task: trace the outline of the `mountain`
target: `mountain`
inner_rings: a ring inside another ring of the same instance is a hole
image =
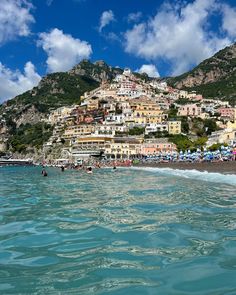
[[[28,91],[4,103],[0,107],[0,115],[4,116],[4,118],[12,118],[19,121],[24,121],[24,119],[20,120],[22,116],[26,117],[26,121],[35,123],[39,121],[52,110],[62,106],[80,103],[80,98],[86,91],[90,91],[98,87],[102,81],[108,81],[114,78],[117,74],[122,73],[122,70],[117,68],[113,68],[109,66],[104,62],[100,61],[93,63],[87,60],[83,60],[80,64],[76,65],[73,69],[67,72],[61,72],[50,74],[45,77],[40,81],[39,85]]]
[[[52,132],[51,127],[43,123],[50,111],[59,107],[69,105],[80,103],[80,98],[86,91],[90,91],[96,88],[104,81],[111,81],[117,74],[121,74],[123,70],[119,68],[115,68],[108,65],[103,61],[98,61],[94,63],[84,60],[67,72],[60,72],[47,75],[40,81],[39,85],[28,91],[4,103],[0,107],[0,151],[6,149],[6,142],[11,148],[16,146],[18,151],[28,149],[28,145],[39,147],[45,142]],[[185,89],[190,91],[195,90],[207,98],[216,98],[227,100],[234,104],[236,100],[236,43],[220,51],[210,58],[204,61],[192,70],[182,75],[172,78],[165,79],[169,85],[181,89]],[[133,73],[138,77],[145,80],[152,80],[145,74]],[[22,143],[22,138],[24,142],[29,142],[26,147]],[[40,136],[43,140],[39,141]]]
[[[100,83],[104,81],[110,81],[115,78],[117,74],[122,74],[123,70],[124,69],[116,68],[109,66],[102,60],[92,63],[87,60],[84,60],[71,69],[68,73],[72,75],[86,76],[91,78]]]
[[[46,131],[49,135],[47,126],[40,124],[47,116],[50,111],[59,107],[69,105],[80,103],[80,98],[86,91],[90,91],[98,87],[102,81],[110,81],[118,74],[123,72],[122,69],[110,67],[103,61],[99,61],[92,63],[87,60],[83,60],[71,70],[67,72],[60,72],[47,75],[40,81],[39,85],[30,90],[7,101],[0,106],[0,151],[6,148],[6,144],[14,135],[14,140],[18,135],[18,139],[30,133],[35,135],[40,129],[40,133],[43,137]],[[37,141],[37,147],[39,144]],[[31,136],[30,138],[35,138]]]
[[[179,76],[172,78],[167,79],[167,82],[172,86],[181,89],[185,89],[190,91],[194,90],[202,94],[207,98],[217,98],[230,101],[235,104],[236,96],[236,43],[218,52],[212,57],[203,61],[196,67],[192,70]]]

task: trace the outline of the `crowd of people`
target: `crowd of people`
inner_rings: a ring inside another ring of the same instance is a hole
[[[88,174],[92,174],[94,169],[107,168],[111,168],[115,170],[117,166],[118,167],[129,167],[134,164],[157,163],[185,162],[197,163],[206,162],[236,161],[236,147],[229,147],[221,146],[220,150],[210,151],[206,149],[202,150],[198,149],[192,153],[190,150],[177,152],[173,152],[159,153],[146,156],[139,156],[132,159],[122,160],[118,160],[116,159],[112,160],[108,160],[104,158],[99,160],[92,158],[88,159],[84,161],[79,164],[71,164],[55,165],[59,167],[63,173],[65,169],[82,170],[88,173]],[[42,173],[43,177],[48,175],[43,165]]]
[[[170,152],[164,153],[159,153],[155,155],[151,155],[143,157],[137,158],[134,161],[134,163],[140,162],[193,162],[191,163],[198,162],[210,162],[231,161],[235,161],[236,159],[236,148],[234,147],[227,147],[223,146],[219,149],[214,151],[210,151],[206,149],[202,150],[198,149],[196,151],[192,152],[189,150],[184,151],[186,152],[180,151],[179,153],[175,152],[171,153]]]

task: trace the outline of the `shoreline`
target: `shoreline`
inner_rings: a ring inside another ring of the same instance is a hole
[[[133,167],[141,167],[160,168],[167,168],[183,170],[197,170],[202,172],[204,171],[216,173],[231,174],[236,174],[236,161],[226,161],[224,162],[212,162],[192,163],[179,162],[159,163],[141,163],[133,165]]]

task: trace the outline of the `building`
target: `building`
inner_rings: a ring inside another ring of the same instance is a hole
[[[65,139],[70,140],[68,139],[76,138],[82,136],[90,135],[90,134],[95,132],[95,125],[89,124],[82,124],[80,125],[75,125],[66,127],[66,128],[62,137]]]
[[[171,134],[175,135],[177,134],[181,134],[181,121],[170,120],[172,121],[168,121],[168,133]]]
[[[131,138],[114,138],[111,142],[107,142],[105,145],[105,155],[107,159],[112,159],[121,160],[133,158],[137,155],[140,149],[140,144],[142,140],[143,139]]]
[[[95,126],[95,134],[110,134],[115,135],[117,133],[123,133],[128,132],[128,127],[126,125],[112,124],[100,124]]]
[[[210,136],[208,137],[207,146],[210,146],[217,143],[224,144],[222,143],[232,144],[236,142],[236,130],[234,129],[223,129],[225,130],[215,131],[217,132],[212,132]]]
[[[72,111],[78,106],[73,106],[71,107],[62,107],[55,110],[50,113],[48,120],[48,122],[52,124],[53,125],[58,123],[64,121],[65,118],[70,116]]]
[[[158,132],[166,132],[164,131],[168,132],[168,123],[166,122],[162,122],[164,123],[158,123],[152,124],[154,123],[148,123],[146,126],[145,130],[145,134],[153,133]]]
[[[168,142],[169,141],[165,138],[160,138],[158,139],[146,139],[144,143],[141,144],[140,149],[140,154],[144,156],[152,155],[156,155],[161,153],[165,154],[166,153],[172,153],[177,151],[176,145],[174,143]]]
[[[197,117],[201,115],[201,107],[196,104],[187,104],[185,105],[181,105],[179,108],[178,112],[178,116],[184,116],[193,117]]]
[[[234,121],[236,118],[236,108],[230,108],[222,107],[216,110],[218,111],[216,112],[220,113],[221,117],[225,119],[228,119]]]
[[[149,123],[149,124],[153,124],[160,123],[166,120],[167,116],[167,114],[163,114],[163,112],[160,108],[155,102],[150,99],[146,97],[142,97],[142,98],[130,100],[130,105],[131,109],[133,112],[133,117],[135,124],[139,125],[144,126]]]
[[[98,156],[103,154],[105,149],[105,145],[106,143],[111,141],[112,140],[112,136],[108,135],[90,135],[82,137],[81,137],[71,140],[71,153],[74,159],[77,160],[82,159],[86,159],[92,156]]]

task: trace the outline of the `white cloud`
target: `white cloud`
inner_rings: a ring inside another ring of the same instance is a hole
[[[41,79],[40,75],[35,71],[35,67],[30,61],[25,64],[24,71],[24,73],[22,73],[18,70],[13,71],[6,67],[0,62],[0,102],[2,102],[7,99],[12,98],[28,90],[29,90],[38,84]]]
[[[144,66],[143,64],[139,70],[136,71],[140,73],[145,73],[150,77],[160,77],[159,73],[155,65],[151,64],[145,64]]]
[[[135,22],[139,21],[142,16],[142,12],[135,12],[137,13],[132,13],[128,14],[127,18],[128,22]]]
[[[115,19],[114,14],[112,10],[107,10],[109,11],[104,11],[101,16],[100,19],[99,32],[101,32],[105,26],[106,26],[113,21],[115,21]]]
[[[30,33],[30,24],[34,22],[34,18],[30,12],[33,7],[27,0],[1,0],[0,7],[0,45],[1,45],[8,41],[13,40],[18,36],[28,36]]]
[[[47,61],[46,61],[49,72],[66,71],[70,69],[77,63],[81,61],[82,59],[87,58],[91,55],[92,51],[91,45],[85,41],[82,41],[79,39],[74,38],[70,35],[65,34],[59,29],[55,28],[48,33],[40,33],[40,39],[38,42],[38,46],[41,46],[48,55]]]
[[[236,36],[236,8],[233,8],[228,5],[223,5],[223,15],[222,28],[233,38],[235,38]]]
[[[210,16],[214,13],[221,13],[217,0],[196,0],[192,3],[179,5],[164,4],[154,17],[145,22],[139,23],[125,33],[125,51],[150,61],[161,59],[166,61],[171,64],[173,75],[182,73],[198,63],[214,54],[215,52],[232,43],[232,39],[228,36],[222,37],[209,31],[208,22]]]

